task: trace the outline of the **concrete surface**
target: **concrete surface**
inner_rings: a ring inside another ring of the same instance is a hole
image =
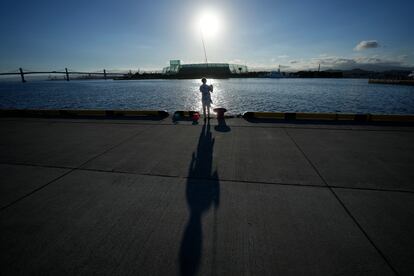
[[[28,274],[181,275],[412,275],[414,254],[414,127],[393,126],[252,123],[239,119],[227,119],[225,124],[212,120],[210,125],[193,125],[189,122],[172,123],[170,118],[160,121],[110,120],[20,119],[0,119],[0,230],[1,248],[0,275]]]

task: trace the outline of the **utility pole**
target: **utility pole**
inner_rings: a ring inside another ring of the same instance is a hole
[[[65,68],[66,76],[66,80],[69,81],[69,75],[68,70],[69,69]]]
[[[20,73],[21,77],[21,79],[23,83],[26,82],[24,78],[24,76],[23,69],[21,68],[19,68]]]

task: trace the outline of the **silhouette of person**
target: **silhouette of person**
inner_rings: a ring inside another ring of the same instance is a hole
[[[213,85],[207,85],[206,82],[207,82],[206,78],[201,78],[202,84],[199,89],[202,94],[202,102],[203,110],[204,120],[206,120],[206,110],[207,108],[208,119],[210,119],[210,106],[212,102],[211,98],[211,94],[213,91]]]

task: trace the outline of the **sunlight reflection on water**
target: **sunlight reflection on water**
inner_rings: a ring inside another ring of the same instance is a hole
[[[207,82],[214,85],[214,91],[212,95],[213,107],[226,107],[232,115],[248,111],[320,112],[392,113],[397,114],[414,114],[414,87],[407,86],[368,84],[367,80],[353,79],[228,79],[224,80],[212,79]],[[199,90],[200,80],[167,80],[105,81],[101,80],[87,81],[30,81],[26,83],[12,82],[0,82],[0,108],[25,108],[120,109],[159,109],[171,111],[180,110],[201,110],[201,97]]]

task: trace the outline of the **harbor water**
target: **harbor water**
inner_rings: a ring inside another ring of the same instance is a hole
[[[207,82],[214,85],[214,91],[212,95],[213,107],[226,107],[232,115],[248,111],[314,112],[368,113],[385,114],[414,114],[414,86],[406,86],[375,84],[369,84],[367,79],[221,79],[212,79]],[[55,81],[42,81],[30,80],[25,83],[14,81],[0,81],[0,109],[155,109],[171,111],[180,110],[201,110],[201,105],[199,89],[200,80],[195,80],[87,80]]]

